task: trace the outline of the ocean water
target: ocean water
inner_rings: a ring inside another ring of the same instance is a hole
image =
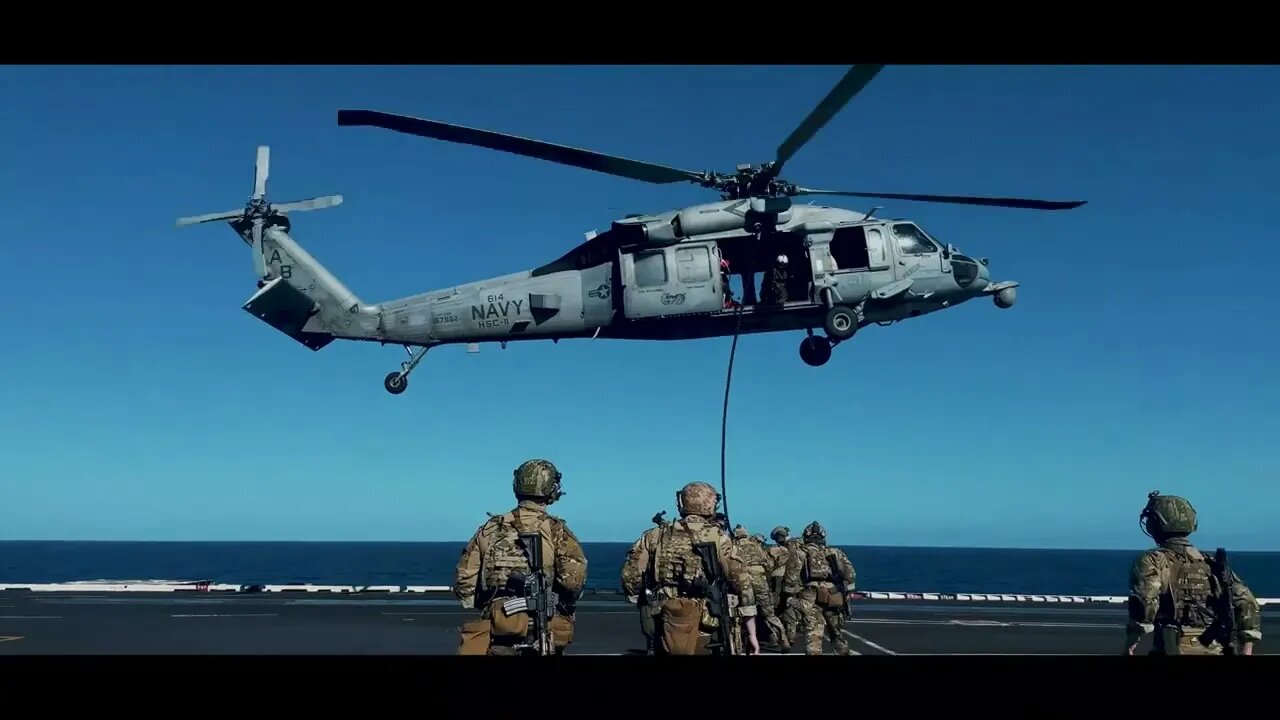
[[[105,579],[207,580],[243,584],[292,583],[371,585],[449,585],[464,543],[298,542],[43,542],[0,542],[0,583],[39,583]],[[882,547],[843,547],[856,567],[858,589],[891,591],[1117,595],[1126,593],[1128,571],[1138,551]],[[1259,597],[1280,597],[1280,552],[1241,552],[1231,553],[1232,567]],[[585,543],[589,589],[617,590],[619,586],[619,570],[628,546],[622,543]]]

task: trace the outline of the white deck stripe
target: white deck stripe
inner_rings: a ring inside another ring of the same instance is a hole
[[[170,617],[175,618],[212,618],[235,617],[278,617],[277,613],[216,613],[212,614],[171,614]]]
[[[862,636],[845,629],[843,631],[845,635],[865,645],[888,655],[897,655],[897,653]]]
[[[257,588],[264,592],[331,593],[339,594],[376,592],[403,593],[450,592],[451,586],[415,585],[345,585],[269,584],[255,585],[201,581],[130,580],[126,581],[96,580],[59,583],[18,583],[0,584],[0,590],[28,590],[34,592],[59,592],[78,591],[101,592],[244,592],[251,588]],[[867,590],[850,593],[852,599],[953,601],[960,602],[1021,602],[1067,604],[1125,604],[1128,598],[1122,596],[1064,594],[908,592]],[[1280,605],[1280,598],[1258,598],[1260,605]]]

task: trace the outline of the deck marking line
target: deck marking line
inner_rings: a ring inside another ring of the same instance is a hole
[[[25,636],[0,636],[0,642],[14,641],[23,639]]]
[[[921,619],[868,618],[847,621],[852,624],[889,625],[932,625],[956,627],[989,628],[1056,628],[1101,629],[1123,628],[1124,624],[1110,623],[1025,622],[1015,621],[1001,622],[991,621],[943,620]]]
[[[222,613],[220,614],[171,614],[170,618],[204,618],[227,617],[278,617],[277,613]]]
[[[846,635],[874,649],[889,655],[897,655],[897,653],[882,646],[875,642],[861,636],[846,629],[842,629],[842,632]]]

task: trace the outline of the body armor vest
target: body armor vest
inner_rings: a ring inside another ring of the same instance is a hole
[[[807,583],[813,582],[830,581],[832,576],[830,564],[827,558],[827,547],[810,544],[804,544],[801,550],[804,554],[804,565],[802,573],[802,582]]]
[[[700,542],[715,542],[714,526],[709,525],[705,526],[705,531],[691,527],[682,519],[676,521],[662,529],[659,535],[657,551],[654,558],[654,577],[660,585],[679,587],[704,575],[701,560],[693,550],[693,545]]]
[[[1156,625],[1173,626],[1189,629],[1203,630],[1213,623],[1215,615],[1211,604],[1221,591],[1212,575],[1211,566],[1203,554],[1193,547],[1180,548],[1161,548],[1162,552],[1172,561],[1169,572],[1167,589],[1162,592],[1156,619]]]
[[[484,587],[492,591],[501,591],[507,584],[512,572],[526,573],[530,571],[528,560],[519,538],[522,533],[539,533],[543,541],[543,568],[549,578],[555,578],[555,551],[552,519],[544,514],[519,508],[514,511],[493,518],[496,527],[488,539],[488,545],[482,560],[482,578]]]

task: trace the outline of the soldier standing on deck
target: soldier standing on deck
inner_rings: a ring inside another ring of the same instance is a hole
[[[1237,654],[1252,655],[1252,643],[1261,640],[1261,617],[1259,604],[1247,586],[1232,571],[1226,589],[1215,574],[1218,568],[1186,539],[1198,527],[1196,511],[1186,499],[1152,492],[1140,517],[1144,533],[1153,538],[1159,546],[1140,555],[1132,566],[1128,604],[1129,612],[1126,644],[1128,654],[1133,655],[1142,636],[1154,632],[1152,654],[1222,655],[1228,645]],[[1225,613],[1232,613],[1233,636],[1220,634],[1219,629]]]
[[[720,498],[714,487],[702,482],[692,482],[677,492],[677,507],[680,518],[665,526],[648,530],[630,547],[620,573],[623,590],[626,595],[638,595],[646,574],[656,583],[655,655],[684,655],[707,654],[712,632],[726,620],[732,623],[733,619],[712,617],[708,604],[708,582],[701,557],[693,550],[698,543],[708,543],[721,567],[729,592],[740,594],[745,605],[743,614],[754,614],[750,580],[738,552],[730,538],[713,520]],[[759,653],[754,637],[754,627],[748,629],[753,653]],[[742,652],[739,646],[720,650],[725,654]],[[735,627],[728,633],[732,646]]]
[[[771,572],[771,588],[777,604],[776,612],[783,626],[785,640],[779,640],[780,651],[786,653],[791,650],[800,621],[798,605],[794,598],[788,598],[783,592],[783,583],[789,556],[800,543],[799,539],[789,539],[789,528],[777,525],[770,534],[776,545],[767,549],[773,561],[773,568]]]
[[[824,632],[838,654],[847,655],[852,653],[844,634],[844,623],[847,617],[847,594],[855,589],[856,572],[848,557],[840,549],[826,545],[826,530],[815,520],[804,529],[801,542],[789,555],[784,582],[784,592],[795,600],[801,617],[801,627],[806,632],[806,655],[821,655]]]
[[[654,616],[658,606],[656,596],[654,592],[656,588],[648,572],[642,578],[640,590],[633,601],[629,595],[629,600],[637,603],[640,614],[642,632],[646,639],[646,655],[654,655]],[[656,513],[650,520],[657,526],[648,530],[645,534],[656,533],[670,523],[664,519],[666,510]]]
[[[749,633],[751,647],[758,647],[758,641],[755,622],[756,613],[754,605],[744,603],[741,594],[729,592],[730,611],[733,622],[731,631],[733,635],[732,641],[734,648],[742,648],[744,644],[742,633],[744,629]],[[716,512],[713,517],[713,521],[732,541],[733,536],[730,530],[727,515],[721,512]]]
[[[737,525],[733,533],[735,543],[751,577],[757,619],[762,618],[774,642],[780,647],[785,646],[786,633],[775,611],[776,600],[769,588],[769,578],[772,562],[763,545],[763,537],[759,543],[751,537],[742,525]]]
[[[502,603],[521,594],[530,570],[522,535],[527,533],[540,535],[543,569],[550,582],[551,596],[547,601],[555,606],[555,613],[548,623],[554,654],[562,654],[572,640],[574,627],[574,607],[585,585],[587,561],[579,542],[564,520],[548,513],[547,507],[562,497],[560,472],[550,460],[534,459],[521,464],[514,472],[513,490],[519,504],[512,510],[489,518],[475,533],[462,553],[455,571],[454,593],[464,607],[481,609],[481,618],[462,623],[459,655],[516,655],[538,648],[532,615],[522,610],[508,614]]]

